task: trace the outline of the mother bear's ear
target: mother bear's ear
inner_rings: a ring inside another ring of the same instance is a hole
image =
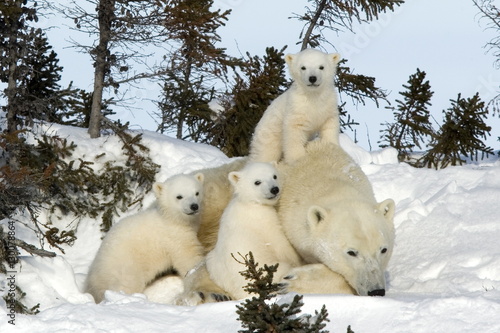
[[[325,209],[319,206],[314,205],[310,207],[309,208],[307,214],[307,221],[310,227],[314,227],[316,226],[326,219],[328,213]]]
[[[382,202],[378,204],[378,210],[383,214],[387,221],[393,222],[393,220],[395,212],[395,202],[391,199],[387,199]]]

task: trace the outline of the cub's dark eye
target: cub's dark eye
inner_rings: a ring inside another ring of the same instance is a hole
[[[183,197],[184,196],[178,195],[176,198],[179,200],[181,200]]]
[[[196,192],[195,195],[198,196],[199,196],[199,192]]]
[[[319,68],[320,70],[324,70],[324,66],[320,66]]]
[[[382,254],[385,254],[387,252],[387,248],[383,248],[381,251]]]
[[[307,67],[303,66],[302,65],[301,70],[306,70],[306,68]]]
[[[255,181],[254,185],[255,184],[257,186],[259,186],[261,183],[261,181]]]
[[[277,177],[276,174],[275,176],[274,174],[273,179],[275,179],[276,181]]]
[[[349,251],[348,250],[347,254],[353,257],[357,257],[357,252],[355,251],[351,251],[353,250]]]

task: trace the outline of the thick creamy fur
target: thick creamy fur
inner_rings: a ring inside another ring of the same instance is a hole
[[[322,141],[339,144],[339,120],[336,89],[334,82],[337,65],[341,57],[337,54],[326,54],[320,51],[312,49],[307,49],[297,54],[289,54],[285,57],[291,76],[294,81],[289,89],[273,101],[267,109],[256,127],[252,140],[250,150],[250,160],[263,162],[278,161],[283,157],[286,162],[290,163],[305,155],[305,144],[318,134]]]
[[[265,264],[272,265],[278,263],[278,270],[274,276],[276,283],[292,269],[300,264],[300,259],[283,232],[276,210],[274,206],[278,200],[280,188],[280,182],[277,170],[268,163],[249,163],[242,171],[229,173],[229,178],[234,188],[234,196],[222,215],[216,246],[207,256],[207,268],[212,280],[229,293],[233,299],[240,299],[250,296],[243,288],[248,282],[239,272],[245,269],[241,262],[242,256],[252,252],[255,259],[261,266]]]
[[[96,302],[102,302],[105,290],[121,291],[127,293],[143,292],[147,285],[151,282],[160,274],[169,270],[175,270],[182,277],[191,269],[204,259],[204,250],[197,237],[199,222],[198,213],[201,206],[203,174],[194,176],[180,175],[172,177],[164,183],[156,183],[153,187],[157,200],[151,208],[126,218],[113,226],[104,239],[96,256],[90,268],[86,283],[86,291],[93,295]]]
[[[293,270],[288,278],[289,290],[318,293],[331,292],[326,283],[324,288],[318,289],[310,280],[316,278],[324,281],[338,279],[338,275],[342,276],[358,295],[385,294],[385,271],[394,246],[394,233],[393,218],[395,206],[393,200],[389,199],[379,203],[375,200],[372,188],[366,176],[348,155],[337,145],[315,141],[308,144],[306,155],[291,165],[282,165],[280,170],[284,176],[285,182],[279,205],[279,216],[288,239],[306,262],[313,264],[323,264],[312,267],[304,266]]]

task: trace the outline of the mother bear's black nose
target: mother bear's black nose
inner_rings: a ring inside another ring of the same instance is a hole
[[[385,296],[385,289],[375,289],[377,290],[373,290],[368,292],[368,296]]]

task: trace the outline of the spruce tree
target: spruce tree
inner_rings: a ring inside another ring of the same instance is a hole
[[[431,147],[419,162],[423,166],[439,168],[444,168],[450,165],[461,165],[465,162],[464,157],[468,157],[476,161],[481,153],[481,160],[486,155],[493,154],[493,150],[485,144],[482,140],[486,139],[491,129],[484,121],[487,117],[488,113],[488,109],[480,98],[478,92],[471,98],[463,99],[459,93],[456,100],[451,100],[452,106],[446,111],[444,111],[444,119],[443,124],[430,144]]]
[[[258,295],[244,301],[241,305],[236,306],[238,315],[244,329],[238,332],[243,333],[272,332],[280,333],[291,332],[318,333],[328,333],[323,329],[328,321],[328,313],[324,304],[319,314],[317,310],[314,318],[310,315],[306,315],[298,316],[304,303],[302,301],[303,295],[295,295],[291,303],[279,304],[269,301],[276,296],[280,289],[280,285],[272,282],[274,274],[277,270],[278,264],[270,266],[266,265],[259,267],[254,258],[251,252],[244,257],[240,254],[243,261],[238,261],[245,265],[247,269],[240,273],[249,281],[248,285],[244,288],[248,293]]]
[[[287,85],[285,74],[284,47],[280,50],[271,47],[266,49],[266,54],[261,58],[257,56],[251,56],[247,51],[247,64],[242,69],[241,73],[235,73],[233,88],[224,97],[221,101],[222,110],[217,111],[212,114],[212,125],[207,133],[208,143],[218,147],[227,155],[231,157],[248,155],[253,131],[265,111],[271,102],[283,92]]]
[[[206,129],[210,121],[211,111],[208,104],[215,96],[214,84],[219,83],[226,84],[228,68],[241,65],[239,61],[226,55],[225,50],[215,46],[220,40],[217,30],[226,23],[230,11],[213,10],[213,0],[166,0],[165,10],[168,15],[164,24],[168,31],[169,42],[172,47],[171,51],[166,55],[167,65],[165,70],[167,74],[163,77],[164,81],[163,98],[159,104],[161,120],[157,130],[161,132],[172,131],[178,139],[189,139],[196,142],[203,141]]]
[[[7,132],[13,133],[21,128],[23,121],[22,114],[28,114],[28,105],[21,100],[19,96],[25,96],[25,87],[20,84],[21,80],[29,74],[30,69],[26,64],[26,57],[29,47],[29,42],[34,39],[37,30],[29,26],[29,23],[38,20],[36,9],[36,3],[28,6],[28,0],[8,0],[0,2],[0,78],[1,82],[7,83],[7,87],[3,92],[7,103],[3,108],[7,115]]]
[[[383,132],[382,142],[381,147],[391,146],[398,150],[398,156],[400,161],[409,161],[411,153],[417,147],[422,150],[425,137],[432,137],[433,133],[433,129],[430,120],[430,114],[428,107],[431,105],[430,100],[433,95],[433,91],[431,91],[429,81],[425,81],[426,72],[417,69],[416,73],[411,75],[407,85],[402,85],[406,90],[399,93],[403,96],[403,100],[396,100],[397,106],[392,108],[395,120],[395,123],[390,124],[386,123],[386,128]]]

